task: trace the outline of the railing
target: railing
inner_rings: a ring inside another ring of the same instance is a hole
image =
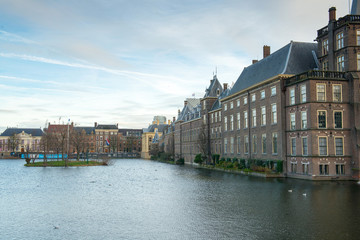
[[[343,17],[338,19],[335,23],[334,27],[337,28],[348,23],[353,22],[360,22],[360,15],[347,15]],[[325,26],[325,27],[319,30],[318,31],[318,37],[320,37],[328,33],[328,26]]]
[[[292,84],[293,83],[307,79],[322,79],[345,80],[345,72],[328,71],[310,70],[310,71],[302,73],[287,79],[286,80],[285,84],[288,85]]]

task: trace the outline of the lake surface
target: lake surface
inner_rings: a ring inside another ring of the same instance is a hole
[[[137,159],[120,159],[114,161],[112,166],[63,168],[28,168],[23,166],[25,160],[0,160],[0,239],[224,239],[360,239],[360,185],[355,182],[314,182],[290,179],[266,179],[200,169],[184,166],[178,166]]]

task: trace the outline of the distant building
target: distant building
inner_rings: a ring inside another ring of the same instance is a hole
[[[41,143],[40,145],[42,134],[43,136],[43,131],[39,128],[7,128],[0,136],[0,152],[4,153],[8,153],[13,151],[16,152],[26,152],[28,151],[33,152],[37,152],[41,151]]]
[[[119,146],[118,150],[119,152],[128,153],[136,153],[141,154],[141,149],[142,145],[141,140],[142,142],[142,136],[143,130],[141,129],[119,129],[118,132]]]
[[[95,126],[96,146],[96,152],[99,153],[116,153],[118,148],[118,124],[114,125],[102,125],[95,122],[94,128]]]
[[[170,123],[166,123],[166,117],[164,116],[155,116],[151,125],[150,124],[148,128],[143,129],[142,140],[141,158],[148,159],[150,159],[150,155],[149,153],[151,142],[152,144],[155,138],[155,141],[159,141],[163,131]]]

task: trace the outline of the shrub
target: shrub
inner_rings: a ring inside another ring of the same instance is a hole
[[[246,165],[245,159],[240,159],[239,169],[243,169],[247,166]]]
[[[256,161],[255,159],[256,165],[256,166],[263,167],[264,165],[263,161],[259,159],[257,159]]]
[[[227,164],[226,168],[233,168],[234,167],[233,163],[228,163],[230,164]]]
[[[238,160],[235,156],[232,160],[232,163],[238,162]]]
[[[214,163],[218,164],[219,163],[220,155],[218,154],[213,154],[212,157]]]
[[[195,157],[194,162],[200,164],[202,164],[203,160],[202,155],[201,154],[197,154]]]
[[[176,163],[178,165],[184,165],[184,158],[181,158],[177,160]]]
[[[226,160],[227,162],[231,162],[231,158],[227,158]]]
[[[276,170],[278,173],[282,173],[283,171],[283,161],[282,160],[278,160],[276,164]]]

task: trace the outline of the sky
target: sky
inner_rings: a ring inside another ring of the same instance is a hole
[[[201,99],[215,72],[220,82],[232,85],[246,66],[250,65],[253,59],[262,60],[263,45],[269,45],[272,53],[292,41],[313,42],[316,37],[317,30],[328,24],[328,9],[334,5],[337,9],[337,18],[349,14],[349,0],[181,0],[0,0],[0,134],[8,127],[31,128],[44,128],[47,123],[67,123],[69,120],[79,126],[93,126],[95,122],[102,124],[118,124],[119,128],[144,128],[148,126],[155,115],[162,115],[170,119],[177,116],[177,111],[182,108],[185,99],[194,96]]]

